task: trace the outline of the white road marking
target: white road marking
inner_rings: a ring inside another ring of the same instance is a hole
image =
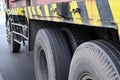
[[[0,74],[0,80],[3,80],[2,74]]]

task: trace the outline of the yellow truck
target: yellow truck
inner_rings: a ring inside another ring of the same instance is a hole
[[[29,53],[33,51],[35,71],[36,80],[120,80],[120,0],[5,0],[5,1],[7,5],[6,17],[7,39],[12,53],[19,53],[21,44],[22,45],[27,46]]]

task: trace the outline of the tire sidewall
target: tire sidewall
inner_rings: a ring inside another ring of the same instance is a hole
[[[87,73],[91,74],[94,79],[92,80],[111,80],[111,78],[108,72],[106,71],[113,70],[114,72],[115,68],[113,64],[112,66],[113,62],[110,59],[110,58],[107,54],[105,50],[104,49],[106,48],[102,48],[94,43],[90,42],[85,42],[87,43],[84,43],[77,48],[77,50],[76,50],[71,63],[70,71],[69,76],[69,80],[81,80],[78,78],[81,78],[79,77],[85,73]],[[104,62],[103,60],[104,58]]]
[[[71,65],[75,65],[71,67],[72,71],[72,74],[69,75],[69,80],[80,80],[81,77],[86,74],[90,74],[88,75],[91,76],[95,79],[93,80],[103,80],[101,75],[101,78],[100,75],[97,73],[98,72],[96,68],[95,69],[95,66],[93,70],[93,65],[89,64],[88,66],[88,60],[86,59],[78,59],[74,62],[75,63]],[[100,76],[98,77],[97,78],[98,75]],[[71,74],[71,69],[70,72]],[[80,62],[82,63],[79,63]]]
[[[44,50],[46,58],[48,70],[48,76],[49,80],[55,80],[55,68],[53,54],[51,53],[53,53],[48,39],[46,38],[45,37],[45,36],[40,37],[42,36],[40,35],[38,35],[36,39],[34,50],[34,55],[35,53],[34,58],[35,67],[36,77],[37,79],[35,80],[40,80],[38,78],[40,77],[39,70],[40,70],[39,67],[39,62],[40,58],[39,60],[40,56],[39,58],[40,55],[39,50],[42,48]],[[40,32],[39,34],[41,34]],[[47,43],[44,43],[45,42]]]

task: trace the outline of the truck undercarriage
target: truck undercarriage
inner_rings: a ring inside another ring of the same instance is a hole
[[[62,1],[59,2],[55,1],[57,0],[48,2],[47,0],[43,1],[43,3],[39,0],[36,4],[31,1],[26,1],[26,7],[23,7],[21,3],[21,7],[16,5],[20,2],[15,0],[11,1],[7,0],[11,3],[7,3],[8,5],[11,4],[8,9],[6,13],[6,18],[7,36],[8,42],[10,46],[11,51],[14,53],[18,53],[20,49],[21,44],[23,41],[23,44],[28,46],[28,51],[33,51],[35,70],[36,80],[120,80],[120,51],[119,47],[120,47],[119,37],[120,31],[119,32],[120,27],[119,24],[120,16],[119,12],[120,6],[119,7],[120,0],[116,0],[116,2],[113,0],[96,0]],[[38,3],[42,3],[39,6]]]

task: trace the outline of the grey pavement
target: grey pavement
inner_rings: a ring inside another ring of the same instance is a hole
[[[1,19],[0,24],[0,80],[35,80],[34,72],[33,59],[26,54],[24,52],[24,47],[22,47],[19,54],[13,54],[10,52],[8,44],[6,40],[6,31],[5,33],[6,29],[4,23],[5,18],[2,14],[2,17],[0,14],[0,21]]]

